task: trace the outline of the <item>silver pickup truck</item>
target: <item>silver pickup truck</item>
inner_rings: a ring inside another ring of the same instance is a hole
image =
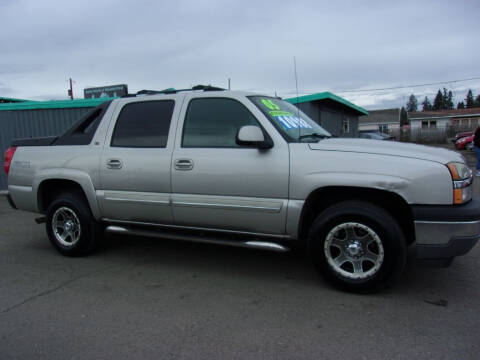
[[[217,91],[174,92],[165,94],[128,97],[107,102],[94,109],[60,137],[15,140],[5,154],[5,170],[8,175],[8,199],[14,208],[44,214],[37,222],[45,221],[48,237],[56,249],[64,255],[75,256],[92,253],[105,231],[282,251],[304,244],[321,273],[334,284],[351,291],[373,291],[398,279],[405,266],[408,246],[415,246],[418,258],[446,265],[455,257],[467,253],[480,237],[480,201],[472,199],[473,175],[462,156],[454,152],[418,145],[370,140],[332,138],[329,133],[294,106],[278,98],[243,92]]]

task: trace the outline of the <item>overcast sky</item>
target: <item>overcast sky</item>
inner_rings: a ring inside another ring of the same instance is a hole
[[[253,91],[289,97],[295,96],[294,55],[297,63],[298,84],[300,95],[330,90],[367,109],[402,106],[410,93],[415,93],[420,101],[426,94],[432,99],[437,89],[444,86],[453,90],[457,101],[463,99],[468,88],[480,95],[480,80],[385,91],[341,92],[345,90],[373,89],[480,77],[480,1],[280,1],[219,1],[184,1],[100,0],[94,1],[0,0],[0,96],[42,100],[67,98],[68,78],[74,78],[74,96],[83,98],[83,88],[126,83],[131,93],[145,89],[184,88],[196,84],[210,84],[227,88],[227,79],[231,78],[232,89]]]

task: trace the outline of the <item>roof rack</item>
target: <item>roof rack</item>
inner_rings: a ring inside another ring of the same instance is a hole
[[[140,95],[145,95],[168,94],[175,94],[179,92],[190,91],[225,91],[226,89],[209,85],[196,85],[189,89],[178,89],[170,88],[162,90],[148,90],[146,89],[139,91],[135,94],[128,94],[122,97],[134,97]]]

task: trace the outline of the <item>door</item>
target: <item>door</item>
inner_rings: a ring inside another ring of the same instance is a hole
[[[289,160],[288,145],[274,130],[270,123],[261,123],[257,118],[263,116],[246,97],[236,99],[221,97],[196,96],[191,95],[186,98],[178,126],[172,165],[172,206],[176,225],[184,226],[272,234],[285,234],[285,228],[288,192]],[[235,140],[238,130],[244,125],[254,125],[262,128],[266,136],[271,137],[274,143],[273,148],[265,150],[237,145]],[[270,135],[266,132],[269,127]],[[263,121],[268,122],[264,117]]]
[[[106,137],[112,141],[105,145],[100,164],[100,180],[101,190],[97,191],[97,195],[104,217],[113,220],[169,224],[174,223],[170,203],[171,180],[170,175],[171,159],[174,141],[172,119],[178,107],[173,99],[161,100],[132,101],[127,98],[123,106],[119,106],[113,119],[118,119],[115,124],[111,125]]]

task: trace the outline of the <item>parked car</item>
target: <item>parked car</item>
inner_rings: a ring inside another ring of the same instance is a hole
[[[296,246],[306,247],[319,271],[332,283],[350,291],[374,291],[400,278],[405,266],[408,246],[416,247],[416,257],[447,266],[457,256],[466,254],[480,238],[480,201],[472,198],[473,173],[458,152],[412,144],[345,138],[331,138],[329,133],[294,106],[278,98],[243,92],[213,91],[205,87],[204,91],[179,92],[115,99],[94,109],[60,137],[16,140],[6,152],[4,168],[8,178],[8,199],[12,207],[42,214],[36,221],[46,223],[46,232],[53,246],[63,255],[72,256],[86,255],[93,252],[104,233],[144,235],[161,239],[187,240],[285,252]]]
[[[474,133],[472,131],[469,131],[465,132],[461,132],[456,134],[452,141],[454,144],[460,139],[466,137],[472,136]]]
[[[472,133],[472,135],[464,137],[459,138],[455,143],[455,146],[457,150],[465,150],[465,149],[469,150],[473,149],[473,144],[474,136]]]
[[[376,140],[395,140],[395,137],[384,133],[378,132],[364,132],[360,131],[358,137],[360,138]]]

